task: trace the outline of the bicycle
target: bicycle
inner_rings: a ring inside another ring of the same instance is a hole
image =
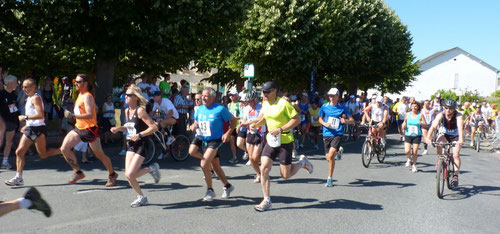
[[[483,134],[482,130],[481,130],[478,128],[475,133],[474,136],[473,149],[477,151],[478,152],[480,151],[480,147],[481,141],[483,138]]]
[[[172,135],[172,126],[168,126],[166,130],[170,133],[170,137],[167,138],[163,132],[159,129],[153,133],[150,140],[146,142],[146,157],[145,164],[151,162],[155,157],[158,159],[163,159],[168,152],[175,161],[182,161],[186,160],[189,156],[189,152],[190,140],[187,136],[183,135],[179,135],[175,136]],[[163,118],[163,116],[154,116],[153,119]],[[160,151],[156,149],[162,149]]]
[[[369,168],[368,167],[371,161],[374,156],[374,154],[377,154],[377,159],[379,163],[383,163],[385,159],[386,153],[386,147],[382,147],[381,143],[380,145],[381,138],[378,133],[375,137],[372,130],[372,128],[379,128],[375,125],[373,127],[371,123],[368,125],[364,125],[368,127],[368,134],[362,147],[362,154],[361,152],[362,163],[365,168]]]
[[[437,194],[438,198],[443,199],[444,188],[445,180],[448,189],[452,189],[452,185],[451,180],[455,174],[455,169],[454,165],[455,165],[453,157],[451,150],[455,145],[456,143],[433,142],[433,146],[442,146],[445,153],[445,155],[439,155],[438,160],[436,166],[436,184]]]
[[[343,129],[342,142],[345,143],[349,141],[350,137],[350,126],[346,121],[343,125]]]

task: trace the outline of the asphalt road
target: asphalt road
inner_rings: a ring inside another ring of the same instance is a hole
[[[213,181],[217,197],[213,202],[205,203],[201,201],[206,189],[198,159],[191,158],[184,162],[176,162],[169,158],[160,161],[162,179],[159,184],[154,184],[149,174],[139,178],[143,189],[150,202],[149,206],[131,209],[129,205],[135,198],[135,194],[128,184],[123,173],[124,159],[118,155],[119,147],[109,147],[105,150],[112,159],[114,166],[119,172],[119,181],[116,187],[105,188],[106,171],[100,162],[82,166],[86,174],[85,180],[73,185],[66,184],[72,172],[61,156],[43,160],[30,156],[24,173],[25,187],[10,187],[0,184],[0,200],[6,201],[22,196],[29,186],[36,186],[53,208],[53,216],[49,219],[38,213],[22,210],[1,217],[2,233],[230,233],[497,233],[500,229],[500,157],[486,151],[477,154],[468,147],[462,151],[463,163],[459,188],[452,190],[445,189],[445,197],[438,200],[435,190],[435,170],[436,156],[433,149],[429,155],[419,157],[419,173],[411,173],[404,165],[403,144],[398,142],[395,135],[390,135],[388,141],[388,156],[383,164],[373,161],[369,168],[362,167],[360,155],[362,140],[345,144],[345,155],[337,163],[334,176],[334,188],[326,188],[327,166],[322,150],[314,150],[310,144],[302,152],[308,154],[315,167],[314,173],[310,175],[303,169],[296,176],[288,180],[280,179],[278,166],[273,167],[271,191],[274,210],[262,213],[256,211],[252,208],[262,200],[260,184],[253,184],[253,170],[241,163],[234,166],[225,162],[228,158],[227,147],[223,149],[224,169],[235,189],[230,199],[221,199],[222,185],[219,181]],[[2,181],[9,179],[16,173],[2,169],[0,175]]]

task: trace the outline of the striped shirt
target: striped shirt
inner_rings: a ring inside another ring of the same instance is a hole
[[[182,96],[183,95],[179,93],[179,94],[175,96],[174,102],[174,106],[177,108],[178,112],[182,114],[186,114],[188,113],[188,109],[182,108],[178,108],[178,106],[189,106],[189,102],[186,97]]]

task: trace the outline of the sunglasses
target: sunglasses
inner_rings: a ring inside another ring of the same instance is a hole
[[[195,99],[195,101],[201,101],[201,99]]]
[[[126,97],[132,97],[136,95],[134,94],[126,94],[125,93]]]
[[[268,91],[261,91],[265,94],[268,94],[272,91],[270,90]]]
[[[444,109],[449,110],[455,110],[457,108],[444,107]]]
[[[78,81],[77,79],[75,82],[77,84],[79,84],[83,82],[83,80]]]

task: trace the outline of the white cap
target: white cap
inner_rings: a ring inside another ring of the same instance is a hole
[[[383,97],[381,96],[377,96],[376,99],[377,102],[383,102]]]
[[[235,89],[231,89],[229,93],[231,95],[238,95],[238,91]]]
[[[302,96],[307,97],[308,97],[308,94],[304,92],[303,94],[302,92]]]
[[[339,93],[338,89],[336,88],[331,88],[328,92],[327,94],[330,95],[338,95]]]

